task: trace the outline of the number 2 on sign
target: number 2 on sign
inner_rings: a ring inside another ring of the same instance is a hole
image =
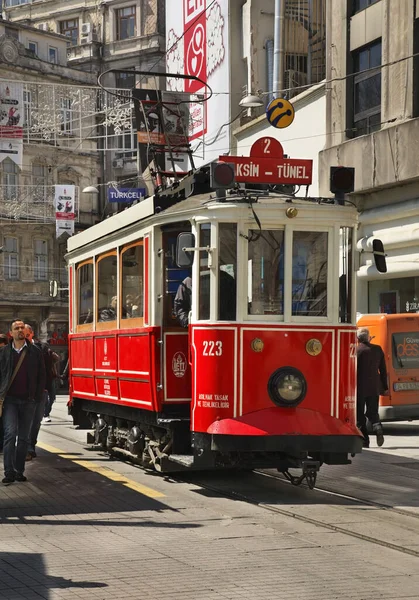
[[[270,154],[270,150],[269,149],[271,142],[270,138],[265,138],[264,141],[264,153],[266,154]]]
[[[203,355],[206,356],[221,356],[222,354],[222,341],[203,341]]]
[[[355,343],[351,343],[350,346],[350,358],[356,358],[356,351],[357,347]]]

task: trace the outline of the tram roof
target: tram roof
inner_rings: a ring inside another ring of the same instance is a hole
[[[229,194],[224,201],[220,201],[214,193],[209,193],[194,195],[182,200],[174,201],[163,196],[152,196],[129,208],[69,238],[67,243],[69,253],[124,229],[132,225],[154,217],[153,221],[163,217],[185,214],[185,218],[188,218],[186,214],[215,207],[222,208],[230,208],[236,206],[248,205],[249,197],[256,199],[259,206],[266,205],[285,204],[303,206],[311,206],[315,205],[319,208],[332,208],[331,199],[307,198],[297,198],[282,194],[272,193],[262,194],[251,191],[247,197],[242,194]],[[353,207],[334,206],[335,209],[349,213],[357,212]]]

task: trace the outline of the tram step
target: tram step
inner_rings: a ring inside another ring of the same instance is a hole
[[[170,454],[168,458],[170,462],[176,462],[174,463],[180,464],[186,467],[191,467],[193,464],[194,460],[194,456],[192,455]]]

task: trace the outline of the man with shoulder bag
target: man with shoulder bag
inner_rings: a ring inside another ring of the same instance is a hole
[[[17,319],[11,323],[10,333],[12,338],[9,344],[0,353],[0,403],[2,411],[4,435],[4,466],[5,476],[2,481],[5,485],[16,481],[23,482],[27,480],[24,474],[26,457],[31,427],[37,404],[42,401],[45,384],[45,366],[41,351],[35,345],[26,343],[25,336],[25,326],[23,321]]]

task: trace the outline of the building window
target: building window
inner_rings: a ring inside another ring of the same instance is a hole
[[[115,73],[115,87],[119,89],[133,89],[135,86],[135,73],[130,73],[124,72],[126,73]],[[128,67],[130,69],[134,67]]]
[[[18,187],[18,168],[16,164],[10,159],[8,158],[3,161],[3,191],[4,199],[8,200],[12,200],[17,197]]]
[[[48,279],[48,263],[47,242],[43,240],[35,240],[34,245],[34,276],[35,280],[39,280],[44,281]]]
[[[5,26],[5,34],[10,37],[15,38],[13,39],[19,40],[19,34],[18,30],[10,27]]]
[[[70,20],[60,21],[60,33],[68,37],[71,41],[71,45],[77,45],[78,43],[79,23],[78,19],[74,19]]]
[[[61,104],[60,125],[61,131],[67,134],[72,135],[72,102],[70,98],[61,98]]]
[[[18,239],[13,237],[4,237],[4,249],[3,253],[4,257],[4,275],[5,279],[12,280],[17,280],[19,271],[18,258]]]
[[[28,50],[36,56],[37,56],[38,52],[38,44],[35,42],[29,41],[28,44]]]
[[[54,64],[58,64],[58,49],[50,46],[48,50],[48,60],[49,62]]]
[[[46,165],[38,163],[34,163],[32,166],[32,174],[33,196],[33,200],[36,202],[43,202],[46,200],[47,192],[47,180],[48,174]]]
[[[371,5],[374,4],[380,0],[354,0],[353,7],[353,12],[355,13],[366,8]]]
[[[31,113],[32,103],[32,95],[31,91],[23,90],[23,94],[24,116],[24,124],[23,122],[24,127],[30,127],[32,123]]]
[[[17,6],[20,5],[28,4],[33,0],[6,0],[5,3],[5,7]]]
[[[354,78],[353,85],[354,92],[353,119],[353,132],[355,136],[365,135],[381,129],[381,61],[382,45],[381,40],[352,53],[353,59]]]
[[[137,36],[136,35],[136,7],[134,6],[118,9],[115,11],[116,15],[116,40],[123,40]]]

